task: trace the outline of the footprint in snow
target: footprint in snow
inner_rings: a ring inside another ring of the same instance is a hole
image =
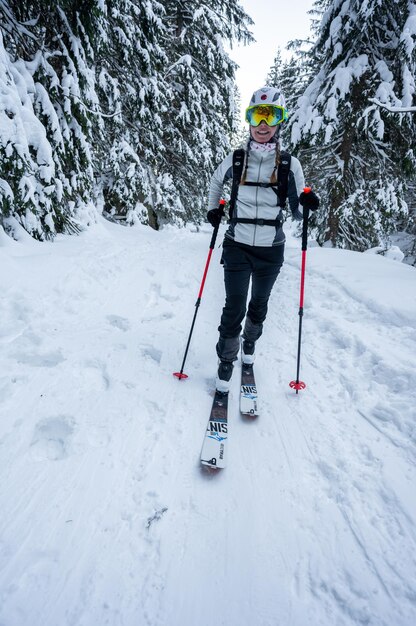
[[[47,418],[38,422],[35,428],[31,446],[31,452],[34,459],[39,460],[61,460],[69,456],[71,449],[71,441],[74,433],[75,421],[71,416],[60,416]]]
[[[35,367],[42,367],[51,368],[56,366],[63,362],[65,359],[59,351],[54,351],[56,352],[52,352],[41,354],[27,354],[19,353],[11,355],[18,363]]]
[[[116,315],[108,315],[107,318],[108,322],[114,327],[119,329],[120,330],[125,332],[129,330],[130,328],[130,324],[129,320],[120,316]]]
[[[142,322],[161,321],[172,319],[175,315],[171,312],[166,311],[156,315],[151,315],[145,316],[142,318]]]
[[[160,364],[162,353],[161,351],[148,344],[144,344],[140,346],[140,348],[142,356],[147,357],[154,361],[158,364]]]
[[[107,370],[107,366],[105,362],[97,358],[87,360],[83,363],[83,367],[79,369],[77,374],[82,381],[83,386],[90,386],[91,389],[100,389],[108,390],[111,384],[111,380]]]
[[[159,298],[160,298],[168,302],[175,302],[179,300],[179,296],[173,295],[166,293],[162,293],[162,286],[156,282],[151,285],[150,297],[150,301],[152,304],[156,303]]]

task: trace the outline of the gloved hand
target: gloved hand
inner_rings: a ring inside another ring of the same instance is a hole
[[[207,214],[207,219],[210,224],[215,228],[216,227],[221,223],[221,219],[223,215],[222,209],[218,208],[214,208],[216,209],[211,209]]]
[[[316,211],[319,207],[320,201],[318,197],[312,190],[306,193],[304,191],[300,194],[299,198],[299,202],[303,207],[307,208],[311,211]]]

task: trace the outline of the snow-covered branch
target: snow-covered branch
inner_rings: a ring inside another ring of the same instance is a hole
[[[165,79],[171,71],[176,67],[182,64],[191,67],[193,59],[192,58],[189,54],[187,54],[182,56],[168,68],[164,75]]]
[[[410,107],[397,107],[385,104],[386,103],[381,103],[380,101],[375,98],[369,98],[369,100],[378,106],[387,110],[390,112],[397,113],[408,113],[410,112],[415,113],[416,111],[416,106]]]

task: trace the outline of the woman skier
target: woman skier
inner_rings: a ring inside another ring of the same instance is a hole
[[[233,179],[233,190],[231,195],[229,227],[224,236],[222,257],[226,297],[219,327],[219,338],[216,348],[219,364],[216,382],[217,391],[228,394],[234,363],[238,356],[243,319],[246,316],[242,339],[242,362],[247,364],[254,363],[255,343],[262,333],[271,291],[284,261],[284,249],[285,237],[282,227],[282,210],[287,196],[293,218],[301,220],[303,215],[299,205],[306,206],[312,211],[319,208],[319,200],[314,192],[304,193],[304,175],[298,159],[281,150],[279,140],[280,126],[287,118],[284,96],[277,88],[263,87],[253,93],[245,118],[250,127],[250,136],[244,153],[237,151],[228,155],[213,174],[210,187],[208,221],[214,227],[221,223],[222,212],[218,207],[224,184],[229,179]],[[250,277],[252,282],[250,299],[246,315],[246,306]]]

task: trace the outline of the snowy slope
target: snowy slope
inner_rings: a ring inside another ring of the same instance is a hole
[[[215,251],[185,371],[191,376],[184,382],[171,376],[180,366],[210,239],[209,226],[198,233],[170,228],[158,233],[142,227],[129,229],[103,222],[78,237],[63,237],[51,245],[0,239],[0,626],[341,626],[345,625],[410,626],[416,623],[416,499],[415,494],[416,414],[416,296],[414,268],[378,256],[316,248],[308,250],[301,376],[308,388],[297,396],[287,386],[296,373],[300,243],[289,236],[285,265],[271,300],[266,330],[258,346],[256,368],[262,415],[256,422],[242,420],[237,411],[238,366],[230,398],[229,467],[212,478],[200,473],[198,459],[209,411],[216,364],[214,348],[223,295],[220,249]]]

